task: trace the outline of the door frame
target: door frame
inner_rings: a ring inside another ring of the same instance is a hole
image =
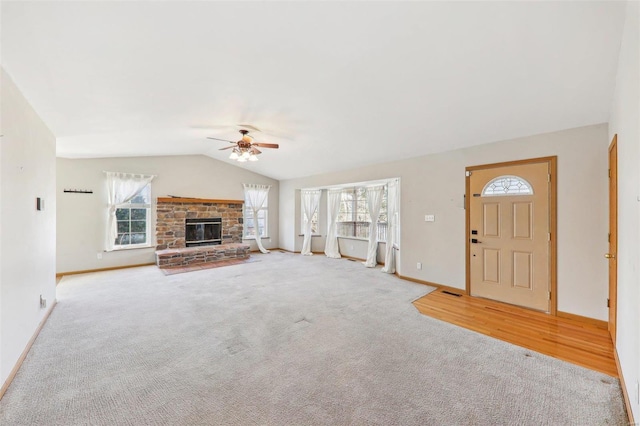
[[[470,178],[472,171],[512,166],[539,163],[547,163],[549,167],[550,180],[549,199],[549,222],[550,242],[549,262],[550,280],[550,299],[549,314],[557,316],[557,156],[549,156],[529,159],[479,165],[465,167],[465,263],[466,285],[465,291],[467,295],[471,295],[471,256],[470,237],[471,233],[470,220]]]
[[[617,242],[618,238],[618,190],[617,167],[618,154],[617,151],[617,134],[614,134],[608,150],[609,184],[609,237],[608,254],[613,254],[614,258],[608,260],[608,303],[609,312],[608,315],[608,329],[615,347],[617,332],[617,262],[618,246]],[[610,262],[615,262],[614,267],[611,266]]]

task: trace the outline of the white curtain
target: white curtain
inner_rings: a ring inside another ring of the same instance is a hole
[[[301,190],[302,210],[305,219],[303,232],[304,236],[303,244],[301,252],[302,255],[313,255],[311,250],[312,228],[312,223],[311,221],[313,216],[317,210],[319,205],[321,194],[321,190]]]
[[[376,259],[377,251],[377,223],[379,218],[385,186],[381,184],[381,186],[368,187],[366,190],[367,198],[367,202],[369,213],[371,220],[369,232],[370,233],[369,237],[367,255],[366,261],[362,263],[367,267],[375,267],[377,263]]]
[[[262,233],[260,229],[258,218],[258,212],[264,205],[268,198],[268,193],[271,185],[244,184],[245,201],[250,209],[252,210],[254,223],[256,229],[255,234],[255,239],[259,250],[263,253],[269,253],[269,251],[264,248],[261,241],[261,237]]]
[[[325,248],[325,255],[330,258],[341,258],[337,235],[337,220],[340,208],[342,190],[328,190],[328,227]]]
[[[108,215],[106,246],[106,251],[112,251],[117,237],[117,229],[116,210],[118,205],[127,202],[137,195],[141,190],[151,182],[154,176],[147,175],[112,172],[105,172],[107,177]]]
[[[399,211],[399,189],[398,180],[392,180],[387,187],[387,211],[388,219],[387,236],[385,258],[385,265],[382,269],[382,272],[393,274],[396,270],[396,261],[394,247],[398,242],[396,240],[398,227]]]

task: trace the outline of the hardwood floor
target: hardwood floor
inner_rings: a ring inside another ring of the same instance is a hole
[[[488,300],[464,295],[456,296],[448,294],[442,288],[437,290],[413,302],[414,306],[423,314],[538,352],[613,376],[617,378],[618,374],[613,353],[613,345],[608,330],[596,325],[550,315]]]

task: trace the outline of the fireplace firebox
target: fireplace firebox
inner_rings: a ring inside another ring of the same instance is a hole
[[[186,219],[185,226],[185,243],[186,247],[210,245],[218,245],[222,243],[221,234],[222,222],[222,218],[218,217],[219,218],[208,218]]]

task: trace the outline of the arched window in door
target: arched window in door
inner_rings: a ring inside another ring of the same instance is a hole
[[[482,191],[482,196],[502,196],[525,195],[533,195],[533,190],[531,184],[521,177],[509,175],[504,175],[495,178],[488,182],[484,187]]]

